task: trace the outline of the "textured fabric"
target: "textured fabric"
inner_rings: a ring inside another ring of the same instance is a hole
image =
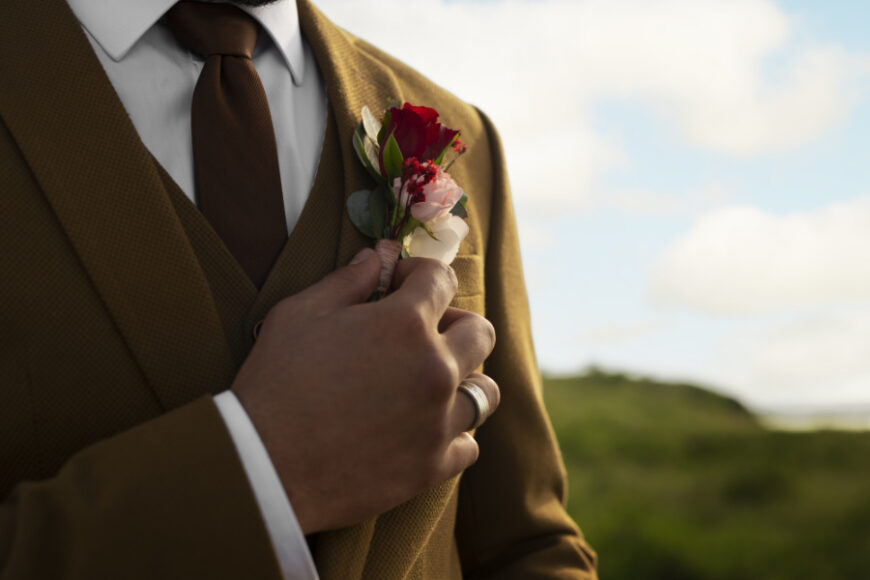
[[[303,534],[274,465],[253,423],[233,392],[228,390],[214,397],[214,402],[224,421],[237,451],[261,513],[285,580],[317,580],[316,570]]]
[[[178,184],[189,199],[195,203],[192,140],[190,128],[193,91],[204,61],[179,45],[160,18],[173,5],[173,1],[114,0],[109,3],[96,3],[91,0],[68,0],[108,78],[121,100],[142,142]],[[326,122],[326,91],[309,46],[303,41],[295,2],[278,2],[258,7],[244,7],[261,25],[262,31],[252,60],[266,92],[277,145],[287,231],[294,228],[314,180],[320,149],[313,145],[321,142]]]
[[[564,468],[541,401],[514,221],[498,138],[486,117],[392,58],[333,26],[305,1],[298,2],[301,22],[329,89],[330,119],[316,182],[298,223],[260,292],[247,279],[201,215],[144,149],[75,21],[61,1],[4,0],[0,7],[0,269],[16,275],[0,277],[0,417],[4,421],[0,454],[0,558],[4,566],[14,561],[19,577],[61,577],[42,560],[77,563],[80,577],[142,577],[279,578],[267,535],[229,439],[210,401],[197,398],[225,389],[249,347],[251,327],[280,299],[318,280],[369,242],[353,228],[343,209],[347,195],[372,183],[351,150],[351,137],[363,104],[377,110],[391,98],[435,107],[449,126],[460,128],[469,151],[451,172],[470,194],[469,233],[454,264],[461,285],[453,305],[487,315],[496,327],[499,343],[484,368],[502,387],[502,405],[477,434],[482,450],[478,463],[465,473],[368,522],[317,535],[313,555],[322,580],[505,578],[595,579],[594,555],[564,511]],[[107,489],[114,518],[101,528],[75,507],[82,492]],[[183,550],[166,544],[144,512],[159,502],[160,520],[184,532]],[[89,558],[100,543],[136,546],[142,555],[123,552],[123,558]],[[24,522],[40,522],[41,533],[22,535]],[[155,565],[169,574],[148,575]],[[213,506],[213,515],[200,513],[205,504]],[[74,525],[75,541],[63,532]],[[205,559],[207,572],[195,569]],[[58,493],[29,493],[50,488]]]
[[[168,11],[164,19],[180,44],[206,60],[194,90],[191,117],[196,191],[199,208],[257,287],[261,287],[287,238],[276,144],[266,94],[251,60],[257,39],[257,23],[245,13],[232,5],[182,1]]]

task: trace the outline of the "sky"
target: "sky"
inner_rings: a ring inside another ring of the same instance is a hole
[[[517,214],[538,360],[545,373],[577,373],[590,366],[666,379],[695,381],[732,395],[758,410],[870,407],[870,34],[870,3],[853,0],[381,0],[317,0],[317,5],[336,23],[403,60],[461,98],[483,109],[494,121],[503,141]]]

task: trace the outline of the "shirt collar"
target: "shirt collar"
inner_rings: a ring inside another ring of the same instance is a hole
[[[176,0],[68,0],[69,5],[80,22],[114,61],[121,61],[141,37],[175,4]],[[239,6],[257,20],[267,32],[281,53],[296,85],[303,83],[304,71],[304,56],[301,32],[295,0],[282,0],[258,7]]]

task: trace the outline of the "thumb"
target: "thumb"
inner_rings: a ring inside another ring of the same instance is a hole
[[[380,260],[373,249],[365,248],[358,253],[347,266],[338,269],[297,295],[304,303],[310,314],[321,315],[348,306],[365,302],[374,291],[378,283],[380,268]]]

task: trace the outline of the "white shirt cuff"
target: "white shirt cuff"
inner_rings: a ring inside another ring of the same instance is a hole
[[[229,390],[214,396],[214,401],[227,427],[238,453],[259,507],[285,580],[318,580],[318,575],[304,536],[272,462],[251,420],[235,395]]]

